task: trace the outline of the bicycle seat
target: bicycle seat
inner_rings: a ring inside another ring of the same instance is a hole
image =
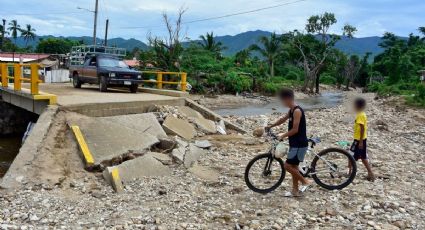
[[[321,141],[322,140],[318,137],[312,137],[314,138],[309,138],[308,141],[315,145],[316,144],[320,143]]]

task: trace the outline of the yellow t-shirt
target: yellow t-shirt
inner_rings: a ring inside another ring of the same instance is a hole
[[[366,139],[367,137],[367,117],[365,113],[366,112],[358,112],[355,119],[354,130],[354,139],[356,140],[360,140],[361,136],[361,126],[359,125],[364,125],[364,130],[363,139]]]

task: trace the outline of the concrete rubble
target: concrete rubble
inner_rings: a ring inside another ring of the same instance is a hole
[[[175,116],[169,115],[165,120],[163,124],[163,127],[167,134],[172,135],[177,135],[186,139],[189,140],[195,137],[196,133],[196,131],[194,127],[188,122],[184,120],[173,117]]]
[[[145,127],[142,122],[138,123],[142,126],[139,130],[136,123],[130,128],[118,123],[112,122],[120,119],[116,117],[99,119],[76,114],[73,115],[69,117],[68,122],[69,125],[78,125],[82,132],[93,157],[96,165],[100,165],[104,162],[120,156],[130,151],[139,152],[143,152],[159,142],[158,138],[152,134],[157,135],[158,131]],[[154,121],[151,121],[154,125]]]
[[[292,182],[288,174],[281,187],[272,193],[265,195],[256,194],[246,187],[243,177],[245,166],[253,157],[267,150],[269,144],[263,136],[251,141],[253,129],[263,125],[263,116],[227,116],[227,120],[234,123],[238,121],[249,134],[214,135],[195,138],[209,141],[213,145],[186,169],[184,161],[194,140],[173,139],[176,143],[173,150],[155,154],[157,158],[149,153],[121,164],[130,164],[134,161],[140,161],[149,166],[137,167],[133,170],[140,170],[154,164],[166,171],[168,175],[130,179],[124,183],[125,191],[118,195],[103,180],[93,177],[93,173],[82,174],[51,186],[44,184],[32,184],[23,189],[14,191],[0,190],[0,229],[45,229],[49,228],[78,229],[240,229],[248,230],[267,229],[281,230],[316,229],[363,229],[384,230],[425,229],[425,210],[422,204],[425,198],[422,192],[425,182],[422,173],[425,167],[423,159],[425,134],[423,110],[393,106],[393,98],[374,100],[374,94],[360,94],[368,100],[367,114],[370,124],[369,128],[368,145],[371,162],[378,179],[373,183],[365,180],[366,173],[364,167],[359,163],[357,177],[351,185],[342,190],[328,191],[314,185],[301,199],[283,198],[284,192],[290,189]],[[352,140],[352,114],[343,104],[336,107],[306,112],[309,135],[322,137],[322,143],[316,146],[317,151],[333,146],[339,140]],[[164,165],[159,159],[164,154],[173,158],[172,165]],[[359,95],[355,92],[344,92],[344,102]],[[288,128],[284,126],[274,129],[275,133],[283,132]],[[283,114],[275,113],[268,116],[272,121]],[[180,163],[175,161],[176,149],[180,154]]]

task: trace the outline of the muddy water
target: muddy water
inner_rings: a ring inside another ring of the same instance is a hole
[[[269,103],[264,105],[250,105],[241,107],[220,109],[215,110],[218,114],[223,115],[250,116],[268,114],[275,112],[285,112],[288,110],[282,107],[278,101],[273,101]],[[341,93],[330,92],[326,92],[318,96],[310,97],[303,99],[297,100],[297,103],[305,110],[312,110],[322,108],[329,108],[337,106],[341,104],[343,100],[343,97]]]
[[[0,137],[0,177],[3,177],[6,172],[10,166],[14,159],[18,153],[21,145],[21,138],[19,137]]]

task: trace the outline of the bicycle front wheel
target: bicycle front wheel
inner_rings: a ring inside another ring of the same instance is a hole
[[[284,164],[282,159],[274,158],[271,154],[267,153],[268,154],[262,154],[257,156],[249,162],[246,168],[245,173],[245,181],[248,187],[255,192],[265,194],[273,191],[280,186],[283,181],[285,177],[285,173]]]
[[[346,151],[342,149],[336,148],[330,148],[322,151],[313,159],[311,166],[312,172],[310,173],[315,182],[322,187],[326,189],[331,190],[342,189],[349,185],[354,179],[356,175],[357,169],[356,163],[353,157]]]

